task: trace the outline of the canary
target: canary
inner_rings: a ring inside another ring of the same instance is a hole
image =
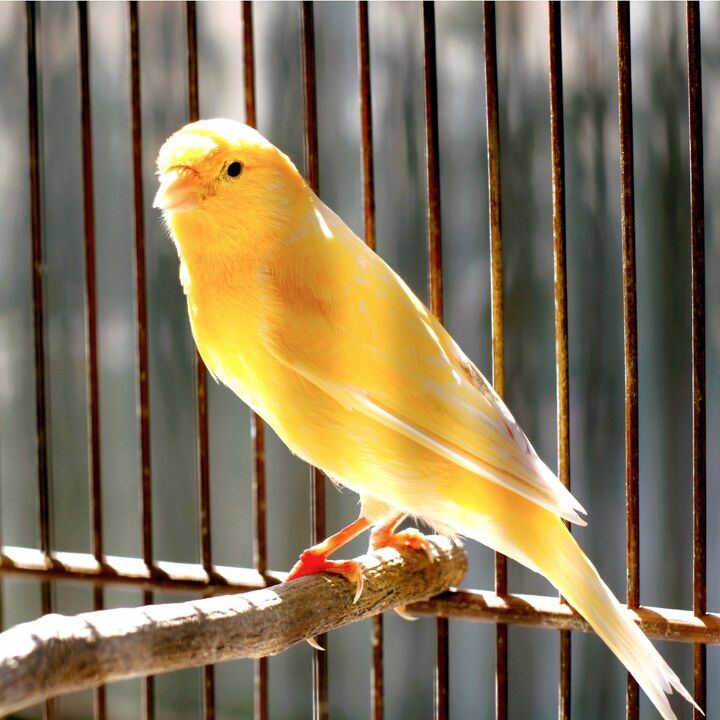
[[[444,328],[400,277],[315,195],[288,157],[252,128],[230,120],[216,119],[190,123],[171,136],[160,149],[157,164],[160,185],[155,198],[180,257],[180,274],[195,342],[208,370],[269,423],[291,451],[361,497],[359,520],[302,554],[290,577],[322,571],[344,574],[362,590],[362,578],[355,563],[331,561],[327,556],[371,526],[371,547],[399,544],[428,549],[418,531],[395,532],[406,515],[416,517],[442,532],[473,538],[547,577],[588,622],[633,675],[665,719],[675,718],[667,697],[674,690],[695,705],[688,691],[613,595],[562,521],[583,524],[584,509],[539,457],[499,396]]]

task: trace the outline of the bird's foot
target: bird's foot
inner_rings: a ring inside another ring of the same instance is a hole
[[[405,620],[410,621],[417,621],[420,617],[411,615],[407,610],[407,606],[405,605],[394,607],[393,610],[397,615]]]
[[[383,547],[410,548],[424,552],[427,558],[432,562],[434,558],[434,553],[432,545],[429,541],[421,532],[413,528],[409,528],[396,533],[392,530],[381,527],[376,529],[371,533],[370,540],[370,550],[373,551]]]
[[[375,528],[371,534],[370,541],[370,550],[373,551],[385,547],[404,548],[408,547],[423,552],[430,561],[434,560],[432,545],[424,535],[416,529],[410,528],[395,533],[395,529],[405,516],[397,516],[392,518],[386,523]],[[419,618],[408,613],[404,604],[393,609],[396,614],[406,620],[415,621]]]
[[[291,570],[287,578],[288,582],[305,576],[324,572],[341,575],[355,585],[356,590],[353,603],[357,602],[361,595],[364,588],[364,580],[360,564],[354,560],[342,561],[329,560],[325,554],[310,548],[302,553],[298,561]]]

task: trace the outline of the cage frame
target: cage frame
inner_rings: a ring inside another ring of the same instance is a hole
[[[47,437],[47,397],[45,360],[43,244],[41,208],[38,37],[38,4],[26,1],[30,205],[39,543],[39,549],[2,547],[0,573],[40,579],[42,613],[52,612],[51,582],[68,580],[92,583],[94,609],[104,608],[104,585],[116,583],[143,588],[143,603],[152,604],[155,589],[190,590],[203,593],[257,589],[277,583],[281,575],[267,568],[267,550],[264,422],[252,414],[254,534],[254,568],[223,568],[213,564],[211,525],[207,372],[196,350],[195,361],[200,557],[199,564],[165,563],[154,558],[153,541],[150,415],[141,120],[139,22],[137,0],[127,2],[130,37],[130,91],[134,225],[136,354],[141,477],[142,558],[116,558],[104,554],[101,500],[97,308],[88,11],[86,3],[77,2],[81,102],[83,206],[91,553],[56,552],[52,546]],[[689,101],[692,396],[693,610],[647,608],[640,604],[639,543],[638,370],[630,10],[628,2],[617,2],[618,77],[625,390],[625,445],[627,605],[650,636],[693,643],[693,693],[700,707],[707,703],[706,644],[720,643],[720,614],[707,612],[707,565],[704,203],[700,15],[698,0],[686,2]],[[587,624],[559,598],[516,595],[508,592],[506,558],[496,555],[494,591],[456,590],[407,608],[412,613],[436,616],[435,719],[449,718],[449,619],[459,618],[496,623],[496,719],[503,720],[508,712],[507,625],[514,624],[557,629],[560,634],[559,718],[570,719],[570,684],[571,630],[589,631]],[[568,321],[565,243],[565,170],[563,110],[561,5],[548,2],[548,77],[550,94],[558,459],[559,479],[570,488]],[[484,35],[492,332],[492,382],[501,397],[504,392],[504,321],[497,60],[494,2],[484,2]],[[437,86],[434,3],[422,2],[427,198],[428,288],[432,311],[442,320],[442,255]],[[367,245],[375,249],[375,210],[368,2],[357,1],[364,232]],[[317,192],[319,184],[313,2],[300,1],[307,182]],[[256,103],[252,2],[241,3],[246,123],[256,124]],[[199,118],[197,26],[195,0],[185,1],[188,75],[188,121]],[[384,718],[383,651],[383,619],[377,615],[372,622],[371,710],[373,720]],[[328,652],[313,651],[313,718],[328,718]],[[319,470],[310,467],[312,544],[325,537],[325,478]],[[255,661],[254,718],[268,718],[268,659]],[[215,717],[213,666],[203,670],[203,718]],[[638,684],[628,675],[626,697],[626,718],[638,718]],[[154,688],[151,676],[143,684],[143,713],[146,720],[154,718]],[[105,688],[95,691],[95,718],[107,717]],[[53,702],[45,703],[44,718],[54,718]]]

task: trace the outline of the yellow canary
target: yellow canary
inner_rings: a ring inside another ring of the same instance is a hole
[[[582,524],[583,508],[541,460],[501,399],[440,323],[393,270],[364,244],[311,190],[288,157],[247,125],[217,118],[189,124],[170,137],[161,148],[157,163],[160,186],[153,205],[161,209],[180,256],[180,274],[195,342],[210,372],[264,418],[293,452],[361,496],[361,516],[356,522],[302,555],[291,577],[319,571],[341,572],[362,587],[362,578],[353,562],[333,563],[327,555],[372,525],[371,545],[406,544],[424,550],[423,536],[413,531],[393,532],[406,515],[417,517],[439,530],[476,539],[548,578],[621,660],[666,719],[676,718],[666,696],[675,690],[694,705],[691,695],[614,596],[561,520]]]

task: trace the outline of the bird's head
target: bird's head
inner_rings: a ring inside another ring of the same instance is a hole
[[[160,149],[157,161],[157,172],[160,184],[153,205],[163,210],[166,219],[177,235],[179,226],[197,227],[198,223],[218,223],[224,237],[238,230],[255,234],[267,231],[269,225],[280,222],[294,201],[306,193],[306,185],[291,161],[257,131],[244,124],[224,119],[211,119],[188,124],[169,137]]]

